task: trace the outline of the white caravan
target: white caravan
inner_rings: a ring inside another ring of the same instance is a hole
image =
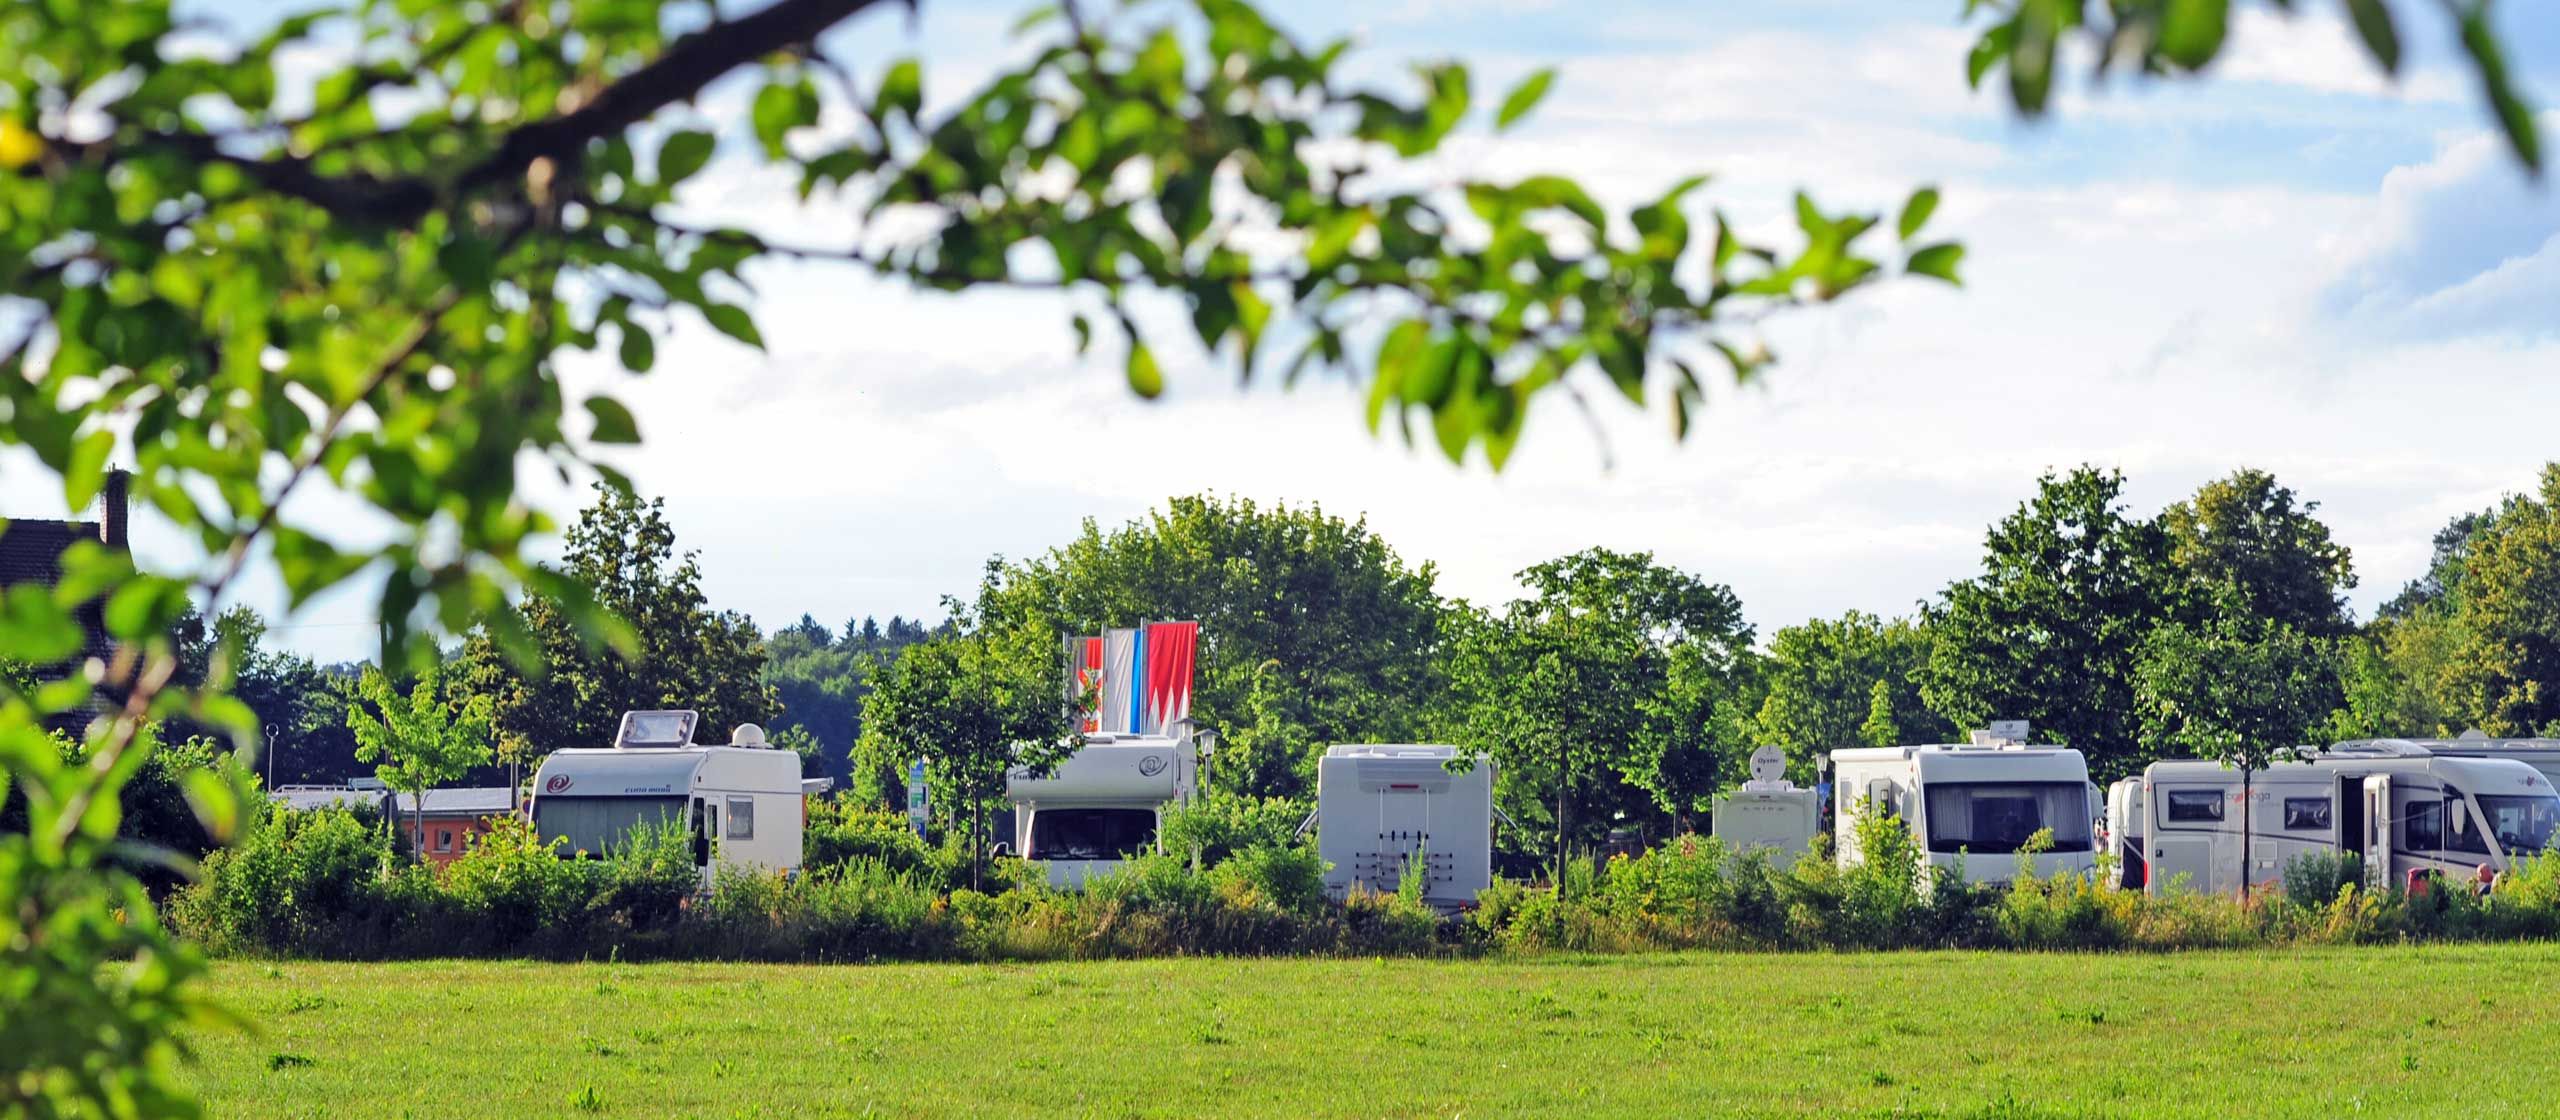
[[[2032,868],[2039,876],[2092,870],[2095,857],[2096,793],[2081,752],[2066,747],[2024,745],[2025,731],[2002,728],[2004,734],[1976,733],[1974,743],[1833,750],[1836,852],[1844,866],[1862,861],[1855,828],[1867,813],[1880,811],[1900,817],[1921,845],[1931,866],[1944,873],[1961,864],[1968,883],[2008,881],[2016,871],[2015,853],[2039,830],[2051,829],[2053,847],[2032,857]]]
[[[723,867],[767,871],[795,871],[802,863],[806,795],[825,790],[828,779],[801,779],[798,755],[769,746],[756,724],[740,725],[728,746],[692,743],[697,714],[691,711],[637,711],[624,714],[613,748],[566,748],[548,754],[534,777],[530,816],[543,840],[562,840],[564,856],[598,855],[623,842],[634,827],[680,821],[693,839],[694,859],[707,885]]]
[[[1357,883],[1368,891],[1396,891],[1408,866],[1418,859],[1425,876],[1422,899],[1445,910],[1471,905],[1490,884],[1495,763],[1479,754],[1464,773],[1448,769],[1461,753],[1453,745],[1331,745],[1318,763],[1317,810],[1310,820],[1318,829],[1318,856],[1329,865],[1324,878],[1328,893],[1339,900]]]
[[[1083,745],[1043,777],[1020,768],[1008,773],[1006,795],[1014,810],[1014,836],[1011,850],[1023,858],[1045,864],[1049,884],[1062,888],[1079,887],[1087,878],[1114,870],[1131,855],[1155,850],[1162,809],[1168,802],[1187,802],[1197,780],[1198,751],[1186,722],[1179,736],[1086,734]]]
[[[2209,893],[2233,893],[2243,886],[2280,881],[2286,865],[2306,854],[2355,852],[2361,859],[2367,884],[2378,888],[2406,882],[2412,871],[2436,871],[2456,879],[2470,879],[2482,865],[2499,872],[2548,845],[2560,820],[2560,801],[2547,777],[2512,759],[2444,757],[2413,747],[2368,745],[2308,753],[2303,761],[2280,762],[2247,774],[2247,853],[2242,853],[2242,773],[2212,761],[2157,762],[2144,772],[2146,890],[2157,895],[2178,887]]]
[[[1819,827],[1819,807],[1816,790],[1797,787],[1784,779],[1785,761],[1783,748],[1766,746],[1756,749],[1749,762],[1752,777],[1735,790],[1717,794],[1711,806],[1710,831],[1734,852],[1768,849],[1770,866],[1784,869],[1809,850]]]

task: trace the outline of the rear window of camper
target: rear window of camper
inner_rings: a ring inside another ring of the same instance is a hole
[[[2201,822],[2220,821],[2224,819],[2224,797],[2220,790],[2171,790],[2166,795],[2167,820],[2174,822]]]
[[[1143,851],[1155,843],[1156,815],[1152,810],[1117,808],[1086,808],[1082,809],[1040,809],[1035,816],[1027,858],[1043,860],[1114,860]]]
[[[2052,829],[2055,852],[2092,851],[2092,821],[2086,784],[2075,782],[2032,782],[2024,783],[1930,783],[1925,787],[1929,850],[1939,853],[2003,854],[2016,852],[2037,830]]]
[[[543,840],[566,838],[565,854],[586,853],[597,856],[622,846],[636,827],[683,823],[687,799],[683,797],[578,797],[551,795],[538,798],[534,804],[534,821]]]

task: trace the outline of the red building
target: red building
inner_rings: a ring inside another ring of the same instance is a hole
[[[435,789],[426,792],[423,813],[416,812],[417,802],[411,793],[397,793],[392,801],[400,835],[435,866],[442,867],[466,852],[475,837],[491,830],[497,820],[515,812],[514,789],[507,787]]]

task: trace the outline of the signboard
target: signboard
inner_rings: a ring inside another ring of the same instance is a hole
[[[925,761],[920,759],[912,762],[909,769],[907,793],[908,818],[919,839],[924,839],[929,818],[929,803]]]

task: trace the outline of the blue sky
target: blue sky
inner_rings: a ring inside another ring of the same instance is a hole
[[[2381,82],[2326,3],[2290,21],[2251,9],[2211,82],[2067,88],[2054,119],[2028,126],[1964,86],[1957,2],[1627,3],[1394,1],[1285,6],[1302,35],[1354,34],[1363,72],[1389,80],[1405,61],[1456,55],[1478,65],[1480,101],[1540,64],[1562,71],[1539,116],[1507,137],[1458,142],[1444,166],[1481,175],[1566,171],[1619,201],[1713,170],[1713,199],[1750,222],[1772,220],[1798,185],[1832,203],[1884,207],[1921,182],[1945,189],[1938,225],[1972,245],[1964,291],[1895,284],[1770,328],[1782,361],[1762,387],[1720,392],[1686,445],[1673,445],[1661,416],[1605,409],[1606,453],[1560,400],[1543,407],[1505,475],[1368,437],[1351,386],[1238,389],[1231,369],[1174,354],[1165,400],[1132,399],[1112,361],[1074,362],[1062,304],[1024,294],[921,295],[823,267],[777,266],[755,274],[768,355],[738,349],[697,325],[660,346],[659,372],[632,384],[590,365],[569,369],[575,385],[613,387],[633,405],[652,446],[617,461],[668,503],[683,544],[701,551],[710,598],[773,627],[797,617],[934,613],[937,596],[966,589],[989,554],[1028,555],[1066,539],[1086,516],[1117,524],[1174,494],[1208,489],[1365,515],[1410,559],[1436,562],[1446,593],[1498,600],[1523,565],[1591,544],[1640,549],[1735,587],[1761,630],[1854,608],[1899,614],[1975,568],[1983,528],[2026,496],[2038,471],[2088,461],[2123,469],[2145,514],[2239,465],[2266,467],[2314,502],[2356,556],[2365,611],[2423,567],[2429,535],[2450,516],[2526,486],[2560,447],[2560,191],[2530,184],[2485,132],[2483,109],[2431,17],[2414,28],[2400,84]],[[953,95],[1012,51],[1003,33],[1022,6],[924,3],[920,19],[873,13],[834,35],[858,59],[921,52],[936,97]],[[785,184],[742,159],[720,160],[687,204],[816,237],[852,230],[845,205],[794,210]],[[2506,4],[2500,15],[2537,102],[2560,106],[2560,4]],[[370,628],[363,600],[314,603],[278,636],[323,658],[362,654]],[[14,466],[0,488],[13,512],[57,514],[61,499]],[[529,476],[528,492],[566,517],[577,494]],[[211,13],[254,24],[264,9],[213,6]],[[178,546],[143,527],[145,554]]]

